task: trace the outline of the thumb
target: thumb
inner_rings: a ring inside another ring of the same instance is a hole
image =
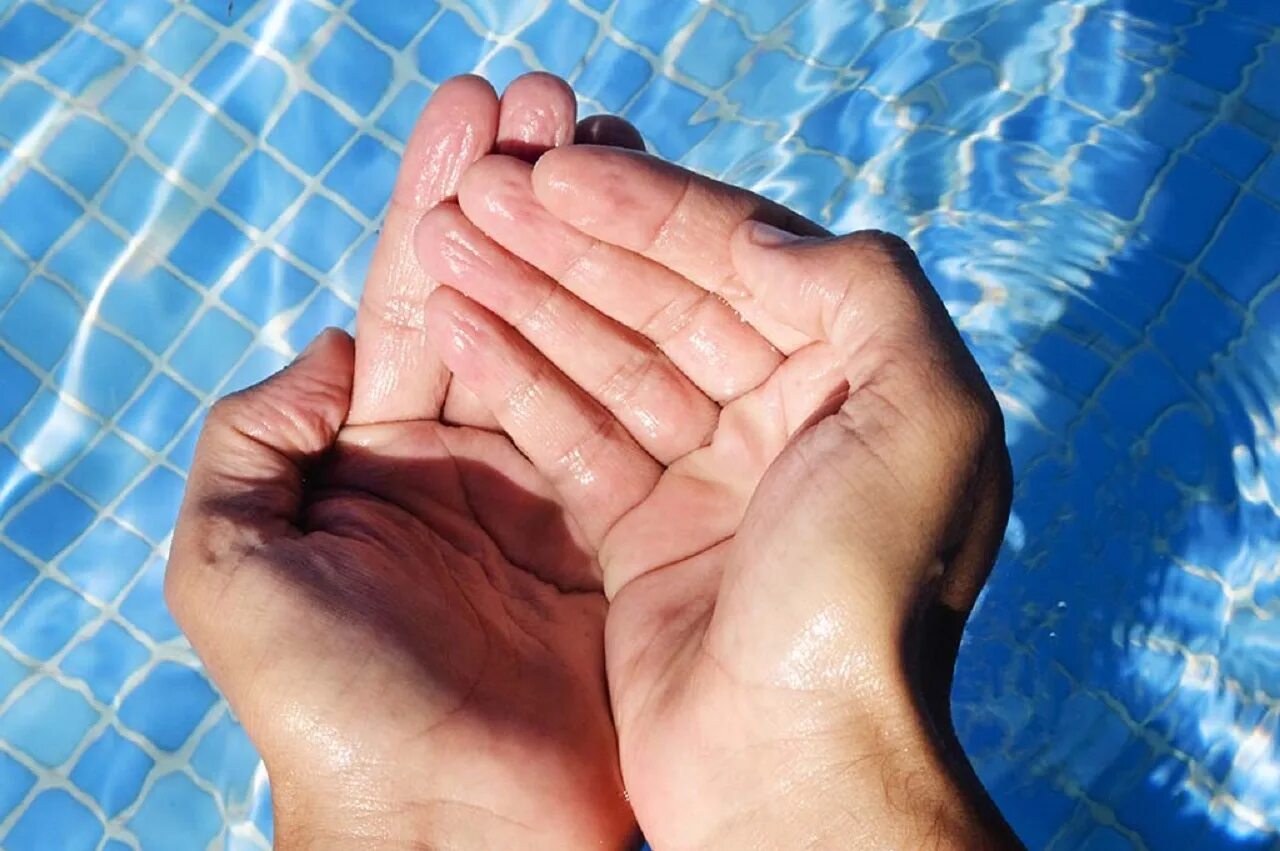
[[[899,238],[876,231],[862,231],[839,237],[803,237],[759,221],[746,221],[731,238],[731,259],[746,295],[774,318],[815,340],[824,340],[850,352],[885,325],[903,326],[922,320],[922,290],[932,293],[921,272],[911,249]]]
[[[203,573],[220,563],[234,563],[228,556],[244,555],[274,537],[292,533],[301,504],[306,467],[331,446],[347,415],[351,394],[354,357],[353,340],[342,330],[329,329],[321,333],[288,367],[257,385],[224,398],[213,406],[201,434],[174,536],[170,567],[171,593],[184,583],[177,573]]]

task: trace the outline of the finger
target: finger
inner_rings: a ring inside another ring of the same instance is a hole
[[[514,257],[491,240],[453,204],[442,204],[427,214],[418,227],[419,260],[431,276],[488,308],[522,335],[573,382],[604,406],[646,451],[665,464],[699,447],[714,428],[720,408],[703,394],[652,343],[591,308],[545,275]]]
[[[425,340],[422,310],[433,283],[421,272],[412,247],[413,229],[424,211],[456,193],[459,178],[467,166],[491,150],[498,125],[498,101],[488,82],[468,75],[442,83],[425,108],[408,143],[383,229],[372,261],[358,313],[355,373],[350,419],[355,423],[432,419],[439,415],[450,378]]]
[[[519,77],[508,86],[501,99],[499,120],[495,151],[533,162],[547,150],[570,143],[573,139],[576,113],[576,99],[569,85],[556,76],[541,72],[533,72]]]
[[[212,408],[201,434],[174,536],[167,583],[170,600],[180,617],[188,604],[203,599],[200,588],[226,579],[213,575],[274,538],[297,534],[295,524],[301,508],[304,478],[309,465],[330,448],[347,415],[351,392],[354,355],[352,339],[340,330],[330,329],[315,339],[290,366],[260,384],[222,399]]]
[[[457,379],[471,388],[479,399],[492,410],[503,429],[534,466],[549,480],[591,542],[598,543],[610,527],[650,491],[661,473],[661,468],[625,431],[615,418],[549,363],[533,346],[489,311],[454,290],[442,286],[430,299],[426,318],[441,357]]]
[[[534,194],[552,214],[589,235],[660,263],[703,289],[724,296],[771,341],[788,352],[808,342],[738,300],[745,295],[730,263],[729,248],[731,235],[742,222],[753,219],[765,221],[792,232],[816,236],[826,235],[820,227],[779,205],[750,192],[718,182],[641,153],[613,148],[571,146],[540,159],[533,172]]]
[[[717,402],[726,402],[760,384],[782,362],[780,353],[718,297],[699,288],[667,268],[618,247],[594,239],[550,214],[533,195],[530,167],[511,158],[496,156],[482,159],[464,176],[458,200],[467,217],[499,244],[549,276],[595,309],[652,340],[695,385]]]
[[[451,382],[449,388],[440,418],[442,422],[450,425],[471,427],[491,431],[499,431],[500,427],[492,413],[486,408],[469,388],[457,382]]]
[[[578,122],[574,138],[575,144],[580,144],[615,147],[645,152],[646,147],[643,137],[634,125],[622,118],[614,115],[602,114],[587,117]]]

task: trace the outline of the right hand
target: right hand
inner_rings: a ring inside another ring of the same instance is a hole
[[[656,849],[970,847],[1017,844],[976,783],[952,737],[946,699],[961,626],[990,568],[1007,517],[1010,481],[1000,413],[989,388],[909,249],[898,239],[870,231],[840,238],[761,198],[636,153],[578,146],[547,153],[534,167],[503,156],[481,160],[464,178],[458,203],[430,211],[418,231],[419,260],[444,285],[428,304],[428,321],[442,359],[561,494],[577,523],[594,531],[609,608],[606,656],[624,780],[641,827]]]

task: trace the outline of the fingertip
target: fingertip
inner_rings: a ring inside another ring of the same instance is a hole
[[[484,158],[471,167],[463,177],[458,191],[458,203],[465,215],[478,223],[477,217],[492,213],[507,219],[512,218],[512,199],[519,194],[527,194],[531,169],[527,162],[517,158],[500,154],[494,154]],[[523,188],[522,192],[512,191]]]
[[[431,278],[441,283],[452,284],[474,263],[476,253],[467,238],[467,234],[472,228],[456,202],[448,201],[439,204],[429,210],[421,217],[414,230],[413,239],[414,253],[424,272]]]
[[[567,83],[557,76],[544,72],[531,72],[518,78],[509,85],[501,97],[499,121],[495,146],[497,152],[533,161],[548,150],[568,144],[573,138],[577,107],[575,95]]]
[[[469,372],[465,367],[471,354],[480,350],[486,337],[481,307],[457,290],[444,284],[435,289],[428,298],[424,307],[424,320],[428,336],[441,358],[450,369],[461,374]]]
[[[587,117],[578,122],[575,133],[574,144],[580,144],[622,148],[642,152],[646,150],[645,140],[637,128],[626,120],[618,116],[607,114],[600,114]]]

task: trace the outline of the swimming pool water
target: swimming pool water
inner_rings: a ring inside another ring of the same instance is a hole
[[[588,111],[619,111],[640,126],[655,152],[766,193],[839,230],[876,226],[908,235],[1000,395],[1019,482],[1006,547],[968,632],[956,678],[955,713],[962,740],[997,802],[1030,848],[1280,848],[1280,68],[1280,5],[1268,0],[843,0],[644,3],[637,0],[447,0],[401,4],[392,0],[0,0],[0,845],[7,849],[241,849],[270,847],[269,792],[257,756],[165,612],[160,592],[167,540],[202,415],[213,398],[273,372],[325,324],[350,324],[399,153],[420,105],[442,79],[477,68],[500,86],[529,68],[567,75]]]

